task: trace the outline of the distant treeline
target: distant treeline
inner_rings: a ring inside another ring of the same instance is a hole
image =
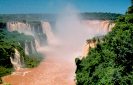
[[[78,15],[82,18],[80,19],[87,20],[115,20],[120,16],[123,14],[110,13],[106,13],[98,12],[100,13],[93,12],[95,13],[81,13]]]
[[[56,21],[56,20],[58,16],[58,14],[0,14],[0,20],[7,21],[17,21],[30,20],[34,20],[49,21]],[[118,15],[119,16],[123,14],[109,13],[104,13],[98,12],[100,13],[93,12],[95,13],[80,13],[78,14],[81,19],[84,20],[113,20],[117,19]]]

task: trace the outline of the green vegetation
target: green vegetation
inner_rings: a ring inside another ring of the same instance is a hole
[[[95,13],[97,12],[91,13],[86,13],[88,12],[84,13],[80,13],[79,16],[80,16],[82,20],[116,20],[117,18],[118,17],[122,15],[123,14],[110,13],[101,13],[103,12]]]
[[[25,24],[25,21],[30,21],[28,20],[37,21],[35,20],[40,21],[48,21],[46,22],[56,21],[56,20],[58,16],[58,14],[0,14],[0,20],[7,21],[15,21],[24,22]],[[110,13],[106,13],[98,12],[100,13],[95,12],[93,13],[89,13],[85,12],[87,13],[81,13],[77,14],[79,15],[79,18],[80,16],[82,20],[113,20],[118,19],[116,18],[122,14]]]
[[[0,84],[2,84],[3,83],[1,77],[0,78]]]
[[[12,70],[13,72],[14,70],[13,66],[10,61],[10,57],[14,58],[15,51],[13,50],[17,49],[19,51],[21,59],[23,55],[25,62],[25,67],[28,68],[32,68],[37,67],[44,58],[44,54],[38,53],[33,54],[31,50],[32,50],[31,45],[31,40],[33,43],[34,49],[35,47],[35,40],[33,36],[29,35],[24,35],[24,33],[19,33],[16,31],[10,32],[6,30],[6,22],[0,21],[0,28],[1,26],[0,31],[0,77],[10,74],[11,74]],[[31,55],[25,55],[24,51],[25,49],[25,43],[26,43],[29,49],[29,54]],[[28,21],[28,23],[35,25],[40,25],[42,24],[38,21]],[[38,36],[40,39],[45,38],[46,38],[46,34],[42,33],[38,34],[37,38]],[[2,83],[1,78],[0,79],[0,83]],[[27,21],[24,20],[25,24]],[[4,85],[8,85],[10,84],[6,84]],[[44,39],[45,41],[47,40],[45,39]]]
[[[14,21],[25,22],[26,19],[26,21],[30,20],[35,21],[33,20],[37,21],[35,20],[40,21],[55,21],[57,17],[57,14],[0,14],[0,20],[7,21],[5,22],[10,21]]]
[[[27,55],[25,57],[25,67],[28,68],[32,68],[36,67],[40,64],[41,60],[42,62],[43,60],[45,56],[46,55],[39,53],[35,53],[37,54]]]
[[[18,33],[17,31],[11,32],[9,32],[4,29],[0,29],[0,77],[10,74],[13,70],[13,67],[10,61],[10,57],[14,58],[15,51],[13,50],[17,49],[19,52],[21,57],[24,56],[25,56],[25,54],[23,49],[18,43],[19,41],[21,45],[24,46],[23,44],[24,44],[27,39],[27,43],[35,40],[34,39],[32,36],[27,35],[27,36],[23,34]]]
[[[8,83],[4,82],[3,85],[10,85],[12,84]]]
[[[116,27],[113,27],[111,32],[107,32],[109,33],[102,38],[102,40],[105,42],[97,42],[96,47],[94,48],[89,49],[89,52],[86,58],[84,58],[81,60],[78,58],[75,59],[75,62],[77,66],[75,73],[76,73],[76,79],[75,77],[76,83],[78,85],[132,85],[133,83],[133,12],[130,11],[132,10],[128,10],[126,15],[125,16],[121,16],[119,17],[115,26]],[[133,9],[133,6],[130,6],[129,9]]]

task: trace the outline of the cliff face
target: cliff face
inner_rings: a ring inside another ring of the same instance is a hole
[[[33,32],[32,32],[30,24],[25,23],[27,24],[25,24],[20,22],[7,22],[7,30],[11,32],[14,31],[18,31],[20,33],[24,33],[26,35],[32,35],[35,39],[36,48],[40,46],[39,45],[38,43],[39,43],[38,39],[37,41]]]
[[[12,22],[7,22],[7,30],[11,32],[12,31],[18,31],[19,33],[23,33],[27,35],[31,35],[32,34],[30,25],[26,23],[26,24],[19,22],[14,22],[10,23]]]
[[[84,57],[86,57],[89,51],[89,47],[94,48],[94,43],[90,43],[90,44],[85,43],[83,47],[82,52],[81,59]]]
[[[11,31],[9,32],[14,31],[18,31],[20,33],[24,33],[26,35],[32,35],[35,39],[36,48],[40,47],[40,45],[44,44],[41,42],[45,42],[46,45],[46,42],[43,40],[46,40],[41,38],[45,38],[47,39],[47,42],[48,44],[52,43],[53,39],[54,41],[54,36],[52,32],[51,27],[49,23],[50,22],[41,22],[42,28],[41,30],[39,27],[39,26],[31,24],[33,25],[31,25],[27,23],[25,24],[26,23],[16,22],[7,22],[7,26],[6,26],[8,31]],[[46,37],[45,36],[45,35],[41,36],[41,32],[42,33],[46,34]]]
[[[82,24],[86,25],[91,28],[93,29],[97,29],[99,33],[100,32],[104,32],[107,33],[108,31],[112,31],[111,30],[115,25],[115,23],[109,24],[109,21],[105,21],[93,20],[86,20],[81,22],[83,23]],[[84,57],[86,57],[89,51],[89,44],[85,43],[82,50],[81,59]],[[94,43],[90,43],[90,47],[94,48]]]
[[[23,33],[27,35],[30,35],[34,36],[35,40],[36,48],[40,47],[40,44],[41,42],[35,34],[37,32],[40,36],[41,31],[40,31],[39,27],[32,25],[32,26],[29,24],[25,24],[20,22],[16,22],[10,23],[12,22],[7,22],[7,30],[10,31],[18,31],[19,33]],[[94,29],[98,31],[100,33],[102,32],[103,33],[105,32],[106,34],[109,30],[110,31],[112,30],[110,29],[116,25],[114,23],[110,24],[109,25],[109,21],[93,20],[84,20],[82,21],[76,21],[77,27],[81,27],[81,29],[83,25],[84,26],[88,28]],[[50,22],[41,22],[42,29],[42,33],[45,33],[47,37],[47,41],[49,45],[53,43],[51,42],[55,40],[55,39],[51,29],[51,27],[49,23]],[[82,56],[83,57],[84,56],[85,58],[88,53],[88,51],[89,45],[86,42],[83,48],[81,57]],[[25,43],[25,52],[28,56],[29,52],[29,49],[27,45],[27,43]],[[33,43],[32,41],[30,46],[32,49],[32,53],[36,52],[35,51],[33,44]],[[59,22],[56,22],[56,27],[62,28],[64,27],[60,27],[60,26]],[[92,43],[90,43],[90,46],[93,47],[94,47],[94,44]],[[71,23],[65,22],[71,25],[70,26],[74,24],[72,23]],[[43,39],[43,37],[40,38]]]

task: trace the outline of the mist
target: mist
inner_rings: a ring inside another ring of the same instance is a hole
[[[82,49],[84,45],[85,44],[87,39],[91,38],[98,34],[99,34],[98,29],[93,29],[87,25],[83,23],[79,16],[78,15],[79,11],[73,6],[75,5],[69,4],[68,4],[61,12],[58,16],[56,22],[56,32],[54,31],[53,30],[55,39],[53,43],[54,44],[52,44],[48,46],[43,47],[45,48],[41,48],[46,52],[44,52],[47,56],[49,58],[54,61],[51,62],[57,62],[60,64],[62,64],[63,61],[63,68],[59,69],[58,68],[55,68],[59,70],[64,69],[62,73],[59,73],[60,75],[65,73],[65,75],[63,75],[68,77],[64,79],[69,82],[69,85],[70,85],[70,82],[73,82],[74,84],[75,74],[75,68],[76,70],[75,59],[77,57],[81,57],[82,53]],[[103,34],[104,33],[100,33],[101,34]],[[53,41],[52,39],[51,41]],[[68,65],[69,63],[69,67]],[[62,77],[61,79],[63,79]],[[59,82],[58,80],[57,82]]]
[[[56,56],[57,58],[60,57],[60,59],[62,59],[66,61],[69,60],[73,62],[75,58],[80,56],[81,54],[82,49],[86,40],[93,37],[97,34],[99,34],[98,30],[97,29],[93,29],[87,25],[85,25],[82,21],[78,15],[79,11],[74,7],[75,6],[69,3],[66,7],[62,9],[62,10],[58,16],[56,22],[56,30],[57,30],[54,36],[55,36],[56,42],[55,41],[56,45],[56,48],[54,48],[54,51],[56,51],[56,53],[60,53],[61,54],[60,56]]]
[[[17,76],[12,77],[14,78],[9,77],[7,79],[13,82],[12,78],[13,79],[16,78],[16,80],[19,84],[21,82],[26,85],[28,84],[31,85],[37,85],[35,84],[42,85],[48,85],[46,84],[53,85],[66,85],[64,84],[71,85],[75,85],[74,78],[75,80],[75,68],[76,70],[75,59],[76,57],[80,57],[82,54],[82,49],[87,39],[90,39],[95,36],[98,35],[104,34],[103,32],[99,32],[99,21],[95,21],[95,20],[87,22],[83,20],[79,20],[82,18],[79,16],[80,11],[77,10],[74,5],[69,3],[64,9],[63,7],[60,13],[59,13],[55,23],[56,23],[54,30],[52,30],[52,29],[49,22],[44,22],[45,20],[41,22],[42,28],[43,33],[46,33],[47,37],[47,41],[48,45],[40,45],[38,44],[42,41],[39,41],[38,37],[34,36],[37,33],[39,33],[39,27],[38,29],[33,31],[29,25],[28,24],[28,28],[24,23],[20,23],[27,28],[29,29],[25,30],[21,30],[21,28],[20,26],[20,30],[16,29],[12,29],[16,26],[17,29],[17,25],[13,24],[11,25],[12,30],[8,30],[10,31],[17,30],[21,33],[22,31],[23,33],[28,35],[29,34],[33,36],[36,38],[35,41],[37,52],[46,54],[46,58],[44,60],[37,68],[31,69],[24,69],[23,72],[31,71],[29,73],[24,76],[19,76],[19,82]],[[92,28],[91,24],[92,25],[97,25]],[[23,79],[20,78],[22,77]]]

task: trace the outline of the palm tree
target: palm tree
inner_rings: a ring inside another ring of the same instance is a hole
[[[96,39],[94,36],[92,40],[94,44],[95,46]]]
[[[90,48],[91,39],[87,39],[87,41],[86,39],[87,45],[88,43]]]
[[[105,38],[103,36],[102,40],[105,42]]]

